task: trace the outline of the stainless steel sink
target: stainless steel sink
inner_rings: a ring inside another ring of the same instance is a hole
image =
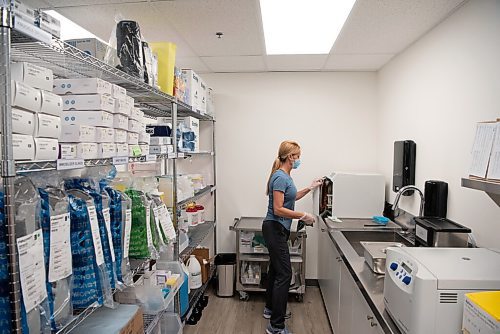
[[[360,231],[343,231],[342,233],[348,241],[359,256],[364,257],[364,248],[360,242],[395,242],[400,243],[406,246],[413,246],[410,242],[404,238],[395,231],[383,231],[365,230]]]

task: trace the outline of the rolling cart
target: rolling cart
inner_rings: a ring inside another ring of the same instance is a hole
[[[249,292],[265,292],[267,284],[267,274],[269,263],[269,256],[262,233],[262,223],[265,218],[259,217],[242,217],[234,219],[234,224],[229,229],[236,232],[236,253],[237,257],[236,274],[236,289],[240,296],[240,300],[249,301]],[[305,229],[297,232],[292,224],[292,229],[289,241],[289,245],[292,267],[292,280],[289,293],[294,294],[298,302],[302,302],[306,289],[305,279],[306,261],[306,241],[307,235]]]

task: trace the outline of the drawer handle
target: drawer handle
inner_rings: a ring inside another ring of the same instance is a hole
[[[371,320],[375,318],[372,316],[367,316],[367,320]]]
[[[374,327],[378,326],[378,324],[372,321],[371,321],[370,325],[372,326],[370,327]]]

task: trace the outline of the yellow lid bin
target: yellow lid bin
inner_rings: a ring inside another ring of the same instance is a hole
[[[173,96],[174,78],[174,72],[176,53],[176,44],[168,42],[154,42],[149,44],[154,53],[156,53],[158,61],[158,84],[163,92]]]
[[[465,295],[463,322],[463,333],[468,334],[496,334],[500,333],[500,291],[486,291],[484,292],[469,293]]]

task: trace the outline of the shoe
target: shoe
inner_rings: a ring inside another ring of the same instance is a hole
[[[291,334],[293,333],[289,332],[287,328],[286,327],[282,329],[278,328],[275,328],[269,323],[266,329],[266,334]]]
[[[266,307],[265,306],[263,313],[263,317],[266,319],[270,319],[272,315],[272,311]],[[284,317],[286,319],[290,319],[291,317],[291,312],[289,311],[287,311]]]

